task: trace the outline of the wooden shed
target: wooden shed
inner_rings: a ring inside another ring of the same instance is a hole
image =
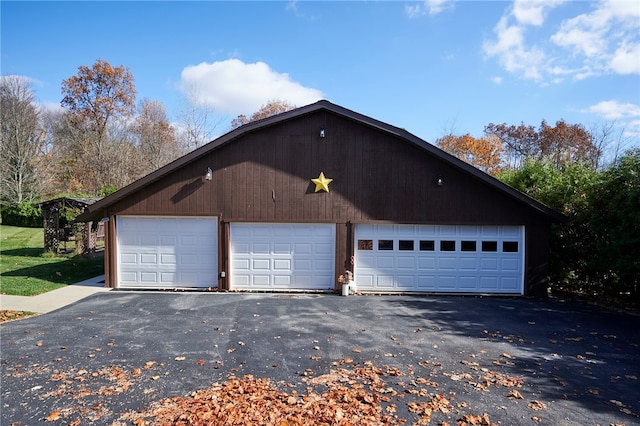
[[[123,288],[211,288],[221,290],[276,291],[339,291],[337,279],[346,270],[352,271],[358,292],[406,292],[496,294],[541,296],[546,294],[549,231],[551,222],[563,218],[559,213],[404,130],[323,100],[300,108],[239,127],[88,207],[78,220],[105,222],[105,269],[107,286]]]

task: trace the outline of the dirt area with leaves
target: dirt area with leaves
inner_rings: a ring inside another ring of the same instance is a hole
[[[35,315],[37,314],[33,312],[18,311],[12,310],[0,310],[0,323],[11,321],[24,318]]]
[[[303,295],[267,294],[131,293],[109,291],[49,314],[2,324],[2,425],[60,424],[165,425],[223,424],[228,425],[483,425],[528,424],[581,425],[640,424],[640,355],[639,318],[575,302],[537,301],[515,298]]]

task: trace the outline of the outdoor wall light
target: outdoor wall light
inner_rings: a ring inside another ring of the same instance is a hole
[[[442,187],[443,185],[443,180],[442,176],[439,175],[437,178],[436,183],[438,187]]]
[[[325,136],[325,130],[324,126],[320,128],[320,138],[324,138]]]
[[[212,179],[212,169],[209,167],[208,167],[205,175],[205,179],[208,181],[211,181]]]

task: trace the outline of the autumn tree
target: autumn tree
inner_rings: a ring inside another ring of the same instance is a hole
[[[166,109],[161,102],[145,99],[140,102],[138,109],[139,113],[130,129],[137,140],[136,146],[138,151],[140,171],[141,174],[146,174],[161,167],[177,158],[183,153],[177,142],[174,128],[170,124],[167,117]]]
[[[70,127],[66,130],[74,146],[73,152],[78,155],[78,167],[73,173],[86,175],[81,179],[86,190],[97,192],[101,187],[121,184],[122,171],[120,167],[127,158],[120,141],[114,140],[109,130],[123,126],[117,122],[129,119],[135,113],[135,99],[136,93],[133,76],[128,68],[122,65],[114,67],[104,60],[97,60],[92,67],[80,66],[77,74],[63,81],[62,86],[63,97],[61,104],[67,111],[66,123]]]
[[[5,76],[0,79],[0,176],[1,202],[5,204],[16,205],[26,201],[30,201],[38,197],[41,189],[38,168],[42,153],[43,140],[39,122],[39,113],[33,92],[27,79],[19,76]]]
[[[232,120],[231,125],[233,129],[237,128],[245,124],[279,114],[296,108],[297,107],[283,100],[270,100],[248,118],[242,114]]]
[[[600,149],[595,146],[592,135],[580,124],[569,124],[562,120],[556,122],[555,126],[550,126],[544,119],[537,130],[534,126],[521,124],[519,126],[503,124],[489,124],[484,128],[485,135],[496,137],[504,144],[506,166],[510,168],[519,167],[526,159],[539,160],[547,160],[557,167],[570,162],[585,161],[595,166],[601,154]]]
[[[503,147],[500,139],[491,135],[478,139],[468,134],[461,136],[455,136],[451,134],[438,139],[436,143],[438,147],[487,173],[494,175],[501,171]]]

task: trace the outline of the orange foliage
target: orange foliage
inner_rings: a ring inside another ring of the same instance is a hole
[[[448,135],[436,141],[438,147],[489,174],[496,175],[501,169],[503,146],[501,141],[496,137],[490,136],[478,139],[468,134],[461,136]]]
[[[266,104],[264,105],[249,118],[242,114],[237,117],[238,118],[233,119],[231,124],[234,129],[248,123],[262,119],[288,111],[296,108],[296,106],[288,103],[287,101],[279,100],[271,100]]]

